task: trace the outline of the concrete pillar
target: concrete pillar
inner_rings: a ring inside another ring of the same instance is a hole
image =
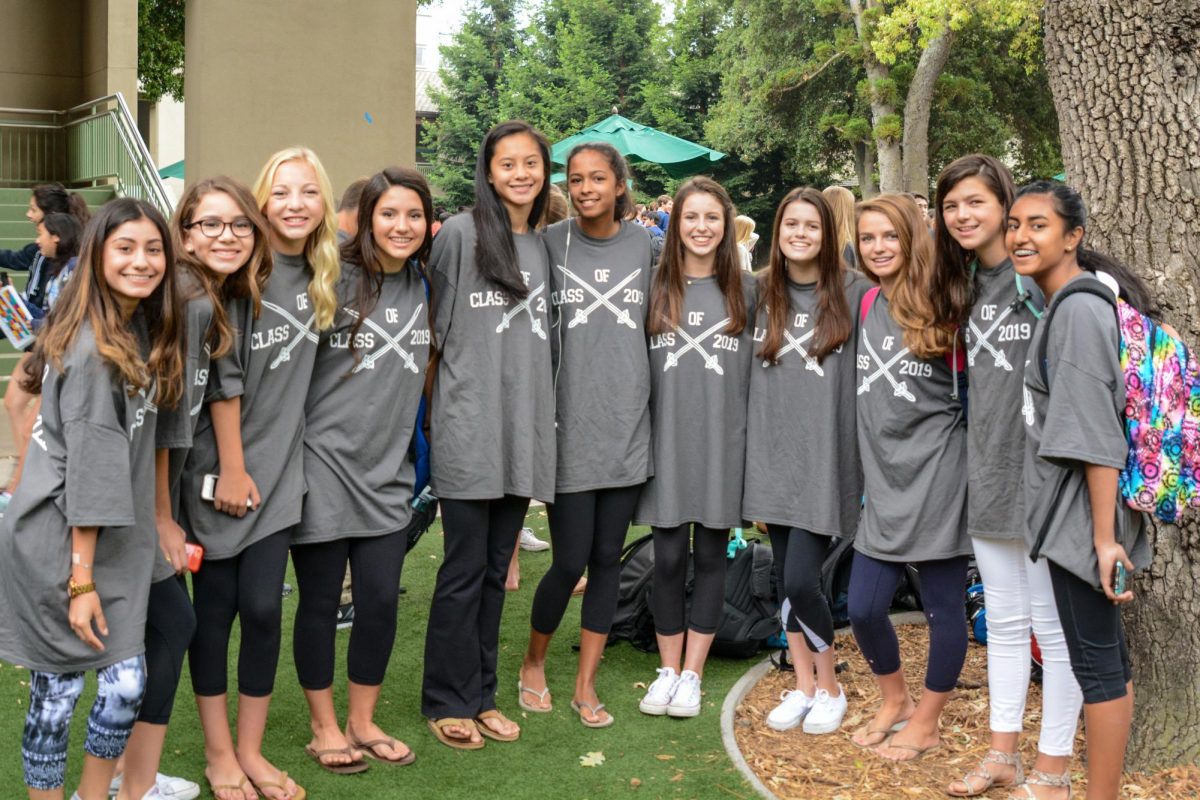
[[[122,93],[131,113],[136,113],[138,92],[137,66],[137,0],[82,0],[84,26],[82,48],[82,97],[76,102],[82,102],[118,92]]]
[[[205,0],[186,4],[186,95],[185,144],[188,182],[215,174],[227,174],[251,183],[270,154],[289,145],[305,145],[315,150],[325,164],[337,194],[350,181],[392,164],[413,165],[415,157],[415,0],[360,1],[348,0]]]

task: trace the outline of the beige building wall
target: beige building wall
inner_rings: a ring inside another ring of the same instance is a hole
[[[270,154],[290,145],[305,145],[315,150],[328,170],[335,193],[356,178],[392,164],[413,165],[415,156],[414,68],[415,0],[205,0],[187,3],[185,148],[189,181],[222,172],[251,183]]]
[[[0,106],[7,107],[62,110],[120,90],[132,108],[136,108],[137,0],[0,0]]]

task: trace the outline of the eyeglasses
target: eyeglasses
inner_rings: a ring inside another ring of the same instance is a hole
[[[228,223],[213,217],[207,217],[184,225],[186,231],[198,226],[205,237],[216,239],[222,235],[227,226],[237,238],[245,238],[255,235],[255,226],[252,221],[242,216]]]

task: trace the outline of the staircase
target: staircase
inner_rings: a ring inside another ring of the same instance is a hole
[[[11,250],[21,249],[36,238],[36,229],[25,217],[31,193],[30,188],[0,188],[0,249]],[[0,383],[8,381],[20,356],[5,336],[0,333]],[[116,193],[111,186],[72,190],[80,193],[94,212],[101,205],[114,197]],[[9,277],[17,288],[24,290],[28,277],[28,272],[10,272]]]

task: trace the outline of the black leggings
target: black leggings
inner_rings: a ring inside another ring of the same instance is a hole
[[[347,657],[349,681],[360,685],[377,686],[383,683],[396,634],[399,582],[407,545],[407,536],[401,531],[385,535],[361,538],[346,538],[325,542],[293,546],[291,551],[299,592],[299,602],[294,624],[293,651],[299,682],[304,689],[316,691],[329,688],[333,684],[335,655],[336,613],[340,602],[347,561],[352,575],[351,588],[355,610]]]
[[[196,628],[196,618],[183,577],[173,577],[151,584],[145,632],[146,688],[137,721],[158,725],[167,725],[170,719],[177,688],[182,674],[184,659]]]
[[[831,538],[801,529],[779,525],[768,525],[777,577],[788,606],[788,612],[784,620],[786,631],[803,634],[810,651],[820,653],[830,649],[834,640],[834,624],[828,603],[821,590],[821,569]]]
[[[652,605],[656,633],[665,636],[677,635],[685,631],[685,616],[689,538],[694,538],[693,550],[694,576],[690,618],[686,628],[698,634],[714,634],[718,628],[724,607],[724,596],[728,529],[711,529],[698,524],[686,523],[673,528],[652,527],[655,560]]]
[[[227,669],[229,638],[234,619],[239,618],[241,633],[238,666],[238,692],[246,696],[265,697],[272,694],[280,647],[282,616],[282,589],[287,563],[290,528],[270,535],[230,558],[203,562],[202,568],[192,577],[197,628],[189,653],[189,662],[194,694],[201,696],[218,696],[227,693]]]
[[[1100,703],[1125,697],[1132,675],[1119,607],[1114,605],[1103,592],[1049,560],[1049,572],[1056,605],[1066,641],[1072,670],[1081,688],[1085,704]]]
[[[555,502],[547,507],[549,526],[553,547],[552,564],[541,580],[534,595],[530,626],[537,632],[548,635],[554,633],[561,621],[575,586],[586,568],[589,576],[582,603],[581,628],[596,633],[608,635],[617,606],[620,572],[620,557],[631,519],[642,488],[641,484],[635,486],[562,494],[557,494]]]
[[[915,562],[920,578],[920,597],[929,628],[929,645],[924,685],[930,692],[951,692],[955,687],[964,662],[968,644],[965,614],[965,583],[968,559],[965,555],[949,559]],[[901,669],[899,646],[894,628],[888,616],[892,600],[906,567],[905,563],[880,561],[855,550],[848,594],[848,613],[856,641],[875,675],[880,676],[894,673]]]
[[[495,707],[499,629],[505,596],[505,577],[530,499],[508,495],[494,500],[441,499],[444,557],[438,572],[427,626],[422,693],[422,713],[429,718],[472,718]]]

